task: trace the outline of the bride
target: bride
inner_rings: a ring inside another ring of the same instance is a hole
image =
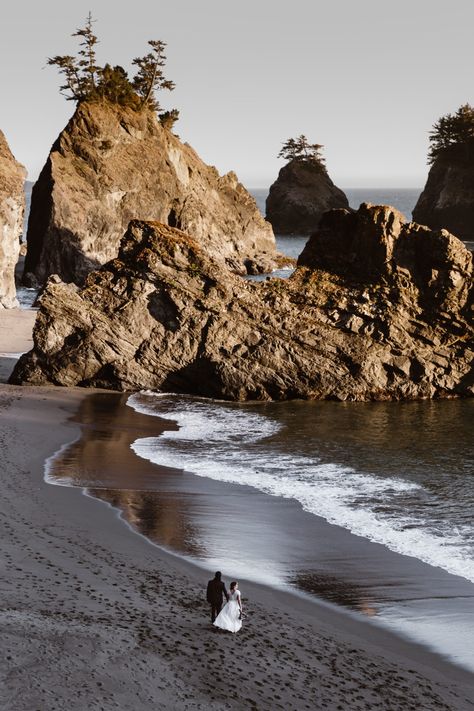
[[[241,616],[242,618],[242,613],[241,594],[237,582],[231,582],[230,587],[230,594],[228,602],[224,606],[215,620],[213,624],[221,629],[235,633],[241,629],[242,625]]]

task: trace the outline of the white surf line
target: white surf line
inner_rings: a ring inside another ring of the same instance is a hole
[[[161,413],[146,405],[137,401],[138,394],[129,398],[127,403],[136,410],[159,417],[173,419],[180,428],[176,431],[166,431],[157,437],[139,438],[130,446],[137,455],[156,464],[185,470],[197,476],[240,485],[246,485],[270,495],[297,501],[304,510],[371,542],[380,544],[398,554],[408,556],[474,583],[474,561],[472,554],[456,528],[440,538],[424,527],[422,522],[407,511],[403,517],[395,520],[381,516],[369,506],[354,509],[353,503],[361,493],[388,494],[419,489],[424,490],[419,484],[401,479],[379,479],[336,464],[327,464],[292,455],[288,464],[288,476],[275,475],[265,456],[260,463],[251,452],[251,461],[246,461],[245,452],[235,452],[236,437],[245,442],[255,443],[276,431],[271,420],[265,423],[265,416],[248,413],[249,420],[245,422],[245,411],[238,409],[207,410],[209,405],[196,400],[196,408],[192,409],[192,399],[185,399],[183,404],[178,402]],[[179,448],[180,443],[195,445],[196,451],[184,451]],[[212,452],[198,447],[207,439]],[[290,475],[295,466],[299,473],[297,478]],[[158,394],[158,402],[164,394]],[[149,397],[151,393],[141,393]],[[222,446],[229,448],[224,452]]]

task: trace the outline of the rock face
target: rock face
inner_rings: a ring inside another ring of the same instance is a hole
[[[418,200],[413,213],[413,219],[434,229],[445,228],[463,240],[474,241],[474,153],[463,145],[455,145],[441,152],[436,159],[430,170],[426,185]]]
[[[13,308],[17,306],[14,272],[18,259],[20,247],[20,236],[22,232],[25,202],[24,189],[24,183],[26,175],[26,169],[16,161],[10,150],[4,135],[0,130],[0,308]]]
[[[271,227],[261,216],[255,202],[233,172],[221,177],[215,168],[206,165],[189,145],[183,143],[172,133],[161,126],[154,113],[148,111],[138,112],[108,103],[81,103],[71,120],[55,143],[33,191],[27,239],[28,251],[25,267],[25,284],[35,280],[41,283],[51,274],[56,273],[64,280],[80,284],[88,273],[117,255],[120,240],[131,219],[157,220],[192,234],[208,253],[224,261],[230,269],[242,272],[271,271],[275,254],[275,242]]]
[[[133,221],[123,239],[118,257],[89,275],[83,289],[53,277],[46,284],[34,330],[34,349],[20,359],[11,379],[15,383],[97,386],[122,390],[159,389],[235,400],[304,398],[350,400],[374,400],[474,396],[473,262],[471,253],[453,235],[402,222],[404,216],[390,208],[362,205],[357,213],[341,210],[326,213],[318,232],[311,237],[294,274],[287,280],[273,278],[259,283],[246,281],[230,272],[204,252],[192,238],[163,224]]]
[[[343,208],[348,208],[349,204],[344,192],[335,186],[324,167],[312,161],[294,159],[280,170],[278,178],[271,187],[266,203],[266,218],[271,224],[276,234],[293,234],[308,235],[315,231],[323,214],[330,209]]]

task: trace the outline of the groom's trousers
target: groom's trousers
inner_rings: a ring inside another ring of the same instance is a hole
[[[213,623],[220,612],[222,607],[222,602],[212,602],[211,605],[211,622]]]

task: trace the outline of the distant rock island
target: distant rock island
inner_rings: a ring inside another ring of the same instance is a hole
[[[25,283],[44,282],[52,272],[69,282],[82,283],[88,273],[117,255],[120,240],[131,219],[157,220],[193,235],[208,253],[223,261],[232,271],[255,273],[272,269],[276,251],[272,228],[262,217],[254,200],[232,172],[221,178],[215,168],[207,166],[190,146],[181,142],[173,133],[162,125],[153,111],[146,109],[140,111],[108,102],[85,102],[79,104],[74,115],[53,146],[47,161],[33,190],[27,237],[28,249],[25,266]]]
[[[289,161],[280,171],[277,179],[271,186],[266,202],[266,219],[271,223],[275,233],[285,235],[308,235],[315,231],[323,214],[330,209],[350,207],[346,195],[332,181],[327,172],[321,152],[322,146],[318,144],[309,144],[305,136],[301,135],[296,139],[288,139],[278,155]]]
[[[301,255],[296,271],[288,280],[272,278],[260,283],[250,282],[228,271],[219,260],[210,257],[197,240],[165,224],[133,220],[121,241],[118,257],[88,275],[83,289],[52,276],[44,290],[34,331],[34,349],[20,359],[12,376],[12,383],[94,386],[125,390],[148,388],[233,400],[306,399],[369,400],[440,398],[474,395],[473,258],[462,242],[450,234],[405,222],[402,214],[389,207],[363,204],[357,212],[337,209],[326,214]]]
[[[430,135],[430,148],[428,158],[432,166],[424,189],[413,211],[413,219],[434,229],[445,228],[463,240],[474,241],[474,110],[469,104],[465,104],[454,113],[442,117],[436,122]]]
[[[0,308],[14,308],[18,306],[18,302],[16,298],[15,275],[15,267],[17,263],[20,249],[20,238],[23,227],[23,218],[25,205],[24,186],[26,170],[14,157],[9,147],[6,139],[2,131],[0,131]]]

